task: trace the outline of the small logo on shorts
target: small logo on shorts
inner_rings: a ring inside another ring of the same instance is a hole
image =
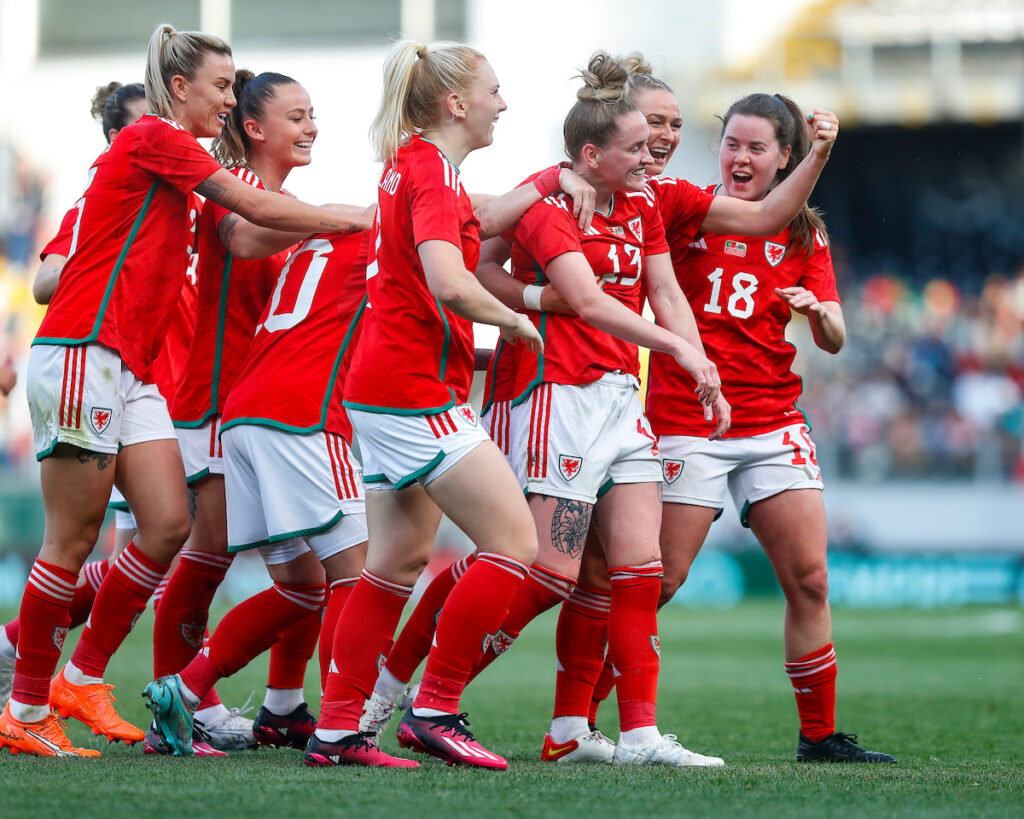
[[[90,412],[90,423],[97,434],[103,434],[109,425],[111,419],[112,413],[111,409],[107,408],[93,407]]]
[[[458,413],[468,422],[474,426],[477,426],[477,419],[471,406],[467,404],[456,407]]]
[[[65,627],[55,627],[52,636],[52,641],[54,645],[59,651],[63,650],[65,642],[69,629]]]
[[[784,258],[786,251],[786,245],[765,241],[764,250],[766,259],[772,267],[777,266]]]
[[[656,654],[660,657],[660,652],[661,644],[660,637],[656,635],[651,635],[650,640],[652,647]]]
[[[670,484],[674,483],[681,476],[684,466],[685,461],[679,460],[665,459],[663,463],[663,474],[665,483]]]
[[[568,481],[572,480],[578,475],[581,468],[583,459],[579,456],[575,456],[559,455],[559,470],[564,479]]]

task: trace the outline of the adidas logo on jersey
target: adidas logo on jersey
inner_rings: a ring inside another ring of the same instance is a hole
[[[706,250],[708,249],[705,239],[702,237],[700,237],[688,243],[688,247],[697,249]]]

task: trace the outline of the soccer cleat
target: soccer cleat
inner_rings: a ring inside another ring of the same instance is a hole
[[[106,736],[110,742],[123,740],[127,745],[144,740],[144,732],[121,718],[112,705],[116,700],[112,693],[114,686],[110,684],[99,683],[83,685],[77,685],[67,682],[63,668],[51,682],[49,697],[51,707],[61,718],[73,717],[90,727],[94,734]]]
[[[155,725],[159,734],[175,756],[193,756],[192,740],[194,727],[192,714],[193,710],[185,701],[180,688],[182,684],[179,675],[168,675],[149,683],[144,690],[143,695],[147,702],[147,706],[153,714]]]
[[[7,747],[12,754],[26,753],[31,755],[73,758],[89,758],[102,756],[97,750],[74,747],[64,732],[64,723],[51,711],[42,722],[25,723],[14,719],[8,703],[0,715],[0,749]]]
[[[392,718],[397,705],[374,691],[366,702],[363,712],[360,718],[359,727],[360,732],[369,735],[375,743],[379,743],[380,738]]]
[[[468,729],[467,713],[428,717],[417,716],[410,708],[405,714],[397,730],[398,741],[401,746],[432,755],[451,765],[461,765],[500,770],[506,770],[507,760],[483,747]]]
[[[893,756],[880,752],[864,750],[857,745],[857,735],[834,732],[816,743],[799,734],[796,760],[802,762],[847,762],[870,763],[896,763],[897,761]]]
[[[288,747],[304,750],[317,725],[317,720],[305,702],[288,714],[281,716],[275,714],[262,705],[252,726],[252,734],[256,742],[261,746]]]
[[[209,745],[221,751],[240,750],[252,749],[257,745],[257,740],[254,734],[254,721],[243,717],[239,708],[232,708],[213,720],[204,721],[194,717],[194,724],[207,735]]]
[[[722,758],[702,755],[688,750],[681,745],[674,734],[665,734],[659,740],[649,745],[632,747],[623,745],[621,742],[615,746],[613,761],[615,765],[657,765],[673,767],[721,767],[725,764]]]
[[[194,757],[227,757],[228,753],[210,746],[207,741],[208,737],[200,728],[196,727],[193,731],[192,744]],[[144,754],[173,755],[172,751],[158,731],[154,723],[151,723],[144,740]]]
[[[372,767],[405,768],[418,768],[420,763],[410,760],[391,756],[379,750],[372,736],[362,731],[343,738],[336,742],[327,742],[312,734],[306,747],[303,761],[309,767],[329,767],[343,765],[354,765]]]
[[[580,763],[591,762],[608,764],[612,762],[615,749],[615,743],[598,730],[594,729],[589,733],[583,734],[565,743],[555,743],[549,734],[545,736],[544,744],[541,754],[541,761],[564,763]]]

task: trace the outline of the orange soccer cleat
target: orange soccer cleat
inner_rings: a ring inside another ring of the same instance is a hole
[[[0,749],[7,747],[12,754],[24,753],[41,756],[87,758],[101,756],[100,751],[74,747],[65,734],[61,720],[51,711],[42,722],[26,723],[13,719],[9,703],[0,716]]]
[[[49,698],[51,706],[62,718],[74,717],[91,728],[94,734],[107,736],[108,741],[123,741],[129,744],[142,741],[145,735],[143,731],[119,717],[113,706],[115,699],[112,693],[114,685],[101,683],[82,685],[71,684],[66,680],[63,668],[51,683]]]

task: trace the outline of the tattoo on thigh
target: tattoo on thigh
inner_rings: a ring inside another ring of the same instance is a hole
[[[557,498],[556,507],[552,516],[551,537],[553,547],[558,551],[574,559],[582,557],[591,516],[592,505],[576,500]]]
[[[194,522],[196,518],[197,509],[198,489],[191,486],[188,489],[188,494],[189,512],[191,521]]]
[[[78,449],[76,453],[78,460],[82,465],[94,460],[99,471],[103,471],[109,466],[114,463],[114,456],[107,453],[98,453],[82,449]]]

